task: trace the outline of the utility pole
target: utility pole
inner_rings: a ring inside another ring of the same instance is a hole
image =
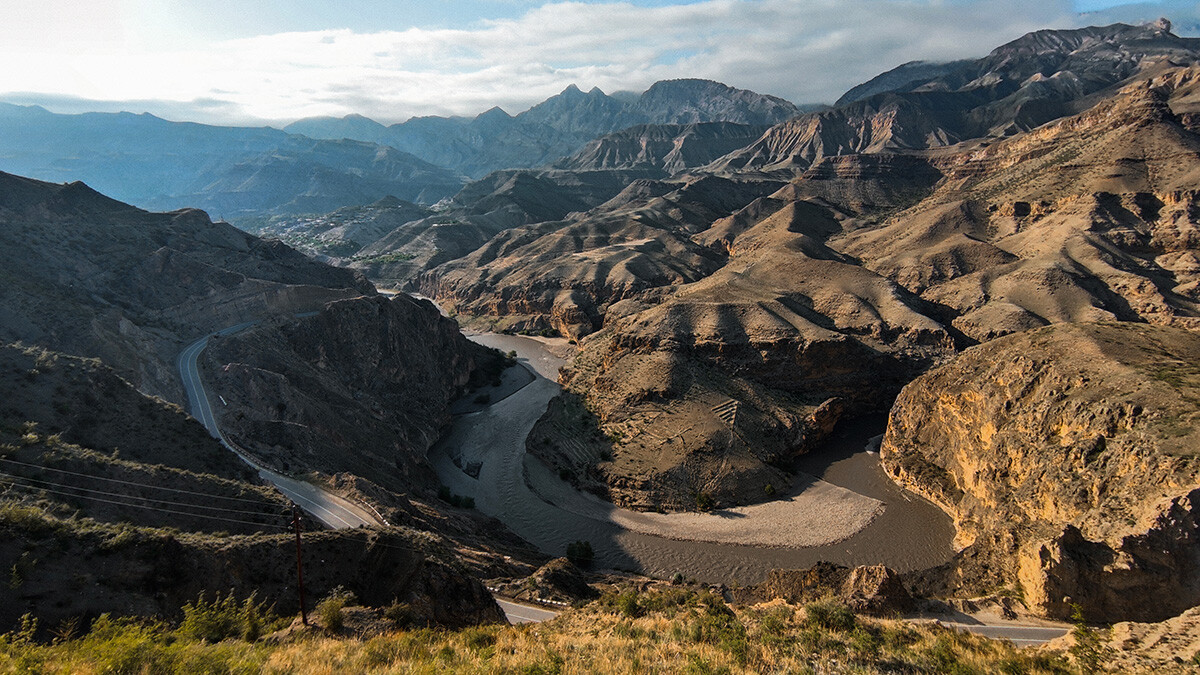
[[[303,575],[301,551],[300,522],[299,512],[294,502],[292,505],[292,524],[294,529],[295,537],[297,564],[297,571],[299,603],[302,622],[306,627],[308,624],[304,596]]]

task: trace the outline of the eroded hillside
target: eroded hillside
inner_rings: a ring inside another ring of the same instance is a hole
[[[632,183],[620,195],[583,213],[502,233],[472,254],[423,275],[420,289],[474,324],[518,331],[553,331],[579,341],[580,353],[562,380],[596,419],[589,452],[556,451],[553,441],[530,450],[618,502],[644,507],[694,508],[701,493],[718,505],[763,499],[790,457],[811,447],[841,416],[886,408],[904,383],[976,342],[1052,323],[1119,320],[1194,327],[1200,315],[1194,195],[1200,138],[1195,131],[1195,43],[1171,35],[1165,26],[1119,26],[1034,34],[922,81],[778,125],[753,144],[699,171]],[[551,409],[544,431],[572,427],[565,406]]]
[[[1200,332],[1130,323],[1064,324],[1018,333],[968,350],[948,365],[925,374],[904,389],[894,407],[881,451],[884,466],[897,480],[936,501],[955,517],[960,554],[951,581],[984,593],[989,585],[1007,583],[1022,588],[1024,602],[1037,612],[1066,618],[1076,603],[1089,615],[1115,620],[1157,621],[1173,616],[1199,603],[1195,502],[1200,495],[1198,371]]]

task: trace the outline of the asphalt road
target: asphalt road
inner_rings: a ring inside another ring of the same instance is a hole
[[[207,335],[186,347],[180,354],[177,365],[189,400],[191,414],[198,420],[228,449],[258,471],[261,477],[272,484],[307,513],[332,529],[343,529],[363,526],[372,527],[387,524],[370,510],[314,485],[273,472],[258,464],[244,452],[224,436],[218,425],[197,367],[198,356],[204,350],[211,335]],[[212,335],[231,335],[252,326],[255,322],[248,322],[224,329]]]
[[[504,613],[510,624],[536,623],[550,620],[558,616],[558,612],[496,598],[497,603]]]
[[[991,624],[973,624],[950,622],[941,622],[941,625],[972,633],[993,639],[1007,640],[1019,647],[1035,646],[1043,644],[1066,634],[1070,629],[1065,627]]]

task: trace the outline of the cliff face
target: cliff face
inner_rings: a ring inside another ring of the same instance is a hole
[[[283,470],[307,469],[330,473],[346,471],[366,477],[390,489],[437,485],[424,453],[449,420],[448,403],[467,386],[473,372],[492,363],[494,353],[466,340],[451,320],[441,317],[434,305],[402,295],[390,300],[384,297],[362,298],[330,303],[316,315],[271,320],[237,335],[212,339],[204,354],[204,376],[213,394],[220,394],[230,405],[217,411],[228,435],[262,460]]]
[[[1200,460],[1197,456],[1200,421],[1200,334],[1188,330],[1132,324],[1064,324],[1009,336],[966,351],[948,365],[921,376],[903,390],[892,411],[880,454],[886,469],[897,481],[939,503],[955,517],[958,544],[966,548],[956,572],[961,582],[976,576],[992,583],[1019,583],[1029,608],[1057,618],[1069,615],[1071,602],[1081,604],[1087,617],[1106,620],[1160,620],[1200,603]],[[972,571],[973,560],[993,560],[998,569]]]

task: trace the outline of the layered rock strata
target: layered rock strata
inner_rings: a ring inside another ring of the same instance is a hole
[[[899,483],[932,499],[954,516],[960,553],[952,577],[967,585],[1007,584],[1020,589],[1027,607],[1041,614],[1065,619],[1074,603],[1095,620],[1161,620],[1200,603],[1200,460],[1196,455],[1200,432],[1200,332],[1127,323],[1061,325],[1015,334],[966,351],[950,364],[927,373],[903,389],[892,411],[880,454],[886,469]]]

